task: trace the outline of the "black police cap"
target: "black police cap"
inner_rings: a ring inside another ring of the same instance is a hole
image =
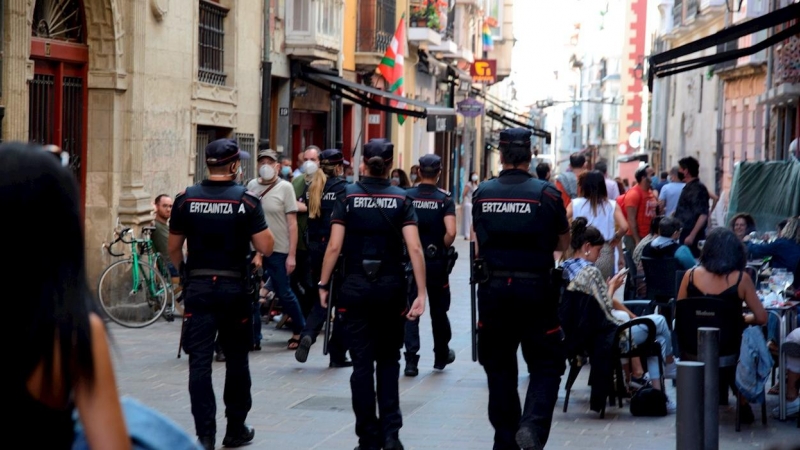
[[[394,144],[388,140],[383,138],[372,138],[364,147],[364,160],[367,161],[374,157],[381,157],[386,162],[392,162],[394,150]]]
[[[529,148],[532,134],[530,130],[523,128],[510,128],[500,132],[499,143],[501,147],[505,147],[516,146]]]
[[[209,166],[220,166],[229,164],[239,159],[250,159],[250,154],[239,149],[237,141],[232,139],[223,138],[214,141],[208,144],[205,149],[206,163]]]
[[[441,159],[438,155],[432,154],[427,154],[422,156],[419,160],[419,170],[428,173],[433,173],[438,172],[441,168]]]
[[[350,165],[349,161],[345,160],[341,151],[337,149],[326,149],[320,153],[319,158],[321,164],[331,165],[335,165],[342,164],[349,166]]]

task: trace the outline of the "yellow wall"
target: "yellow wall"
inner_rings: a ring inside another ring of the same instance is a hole
[[[396,116],[393,114],[388,117],[392,122],[392,137],[397,155],[395,155],[395,167],[400,168],[407,172],[415,162],[411,161],[412,152],[410,147],[413,140],[413,125],[415,118],[407,117],[403,126],[399,125]],[[404,68],[404,91],[408,97],[415,91],[416,70],[415,65],[417,61],[415,50],[413,56],[406,41]],[[408,0],[397,0],[396,5],[396,18],[395,23],[398,24],[402,15],[405,13],[406,38],[408,30],[409,5]]]
[[[343,70],[355,71],[355,54],[357,27],[357,12],[358,0],[345,0],[344,5],[344,36],[342,44],[343,60]]]

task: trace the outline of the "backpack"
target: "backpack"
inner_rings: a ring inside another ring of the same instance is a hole
[[[737,388],[746,400],[754,403],[763,401],[765,385],[773,365],[773,360],[768,350],[765,339],[760,327],[747,327],[743,333],[738,364],[736,368],[735,381]]]
[[[651,387],[643,387],[635,392],[630,399],[630,411],[633,416],[658,417],[667,416],[667,398],[664,392]]]

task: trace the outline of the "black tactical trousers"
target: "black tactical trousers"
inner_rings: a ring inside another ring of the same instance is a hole
[[[447,314],[450,308],[451,296],[448,279],[439,277],[434,279],[428,278],[426,285],[430,317],[432,322],[432,328],[435,362],[446,361],[448,357],[450,340],[452,336],[451,327]],[[405,342],[406,356],[418,354],[420,347],[419,320],[405,322]],[[409,304],[414,301],[417,295],[416,285],[413,285],[409,298]]]
[[[494,450],[519,450],[514,437],[521,426],[529,427],[544,446],[549,436],[554,406],[557,400],[560,380],[565,368],[564,336],[559,324],[557,313],[557,295],[550,287],[548,276],[544,276],[540,279],[492,278],[478,287],[479,326],[478,337],[479,361],[483,366],[487,376],[489,390],[489,419],[495,430]],[[520,344],[530,377],[523,408],[521,408],[517,387],[518,374],[517,351]]]
[[[311,267],[311,276],[314,287],[313,291],[316,296],[313,306],[310,313],[307,317],[305,326],[300,337],[310,336],[314,343],[323,329],[326,320],[331,320],[327,315],[327,309],[322,307],[319,301],[318,290],[316,287],[320,280],[320,275],[324,254],[324,248],[319,251],[309,250],[309,259]],[[332,361],[340,362],[345,360],[347,350],[343,336],[343,326],[341,323],[339,314],[335,314],[334,321],[328,348],[331,360]],[[338,272],[334,272],[333,276],[336,284],[341,285],[342,281]],[[337,291],[332,293],[328,300],[334,302],[334,308],[336,304]]]
[[[353,372],[350,380],[353,408],[356,418],[356,432],[361,447],[365,449],[377,449],[382,447],[386,438],[397,438],[402,424],[398,388],[400,349],[403,343],[403,331],[406,309],[405,281],[403,276],[382,276],[372,283],[363,275],[347,275],[341,287],[337,311],[344,325],[346,342],[353,362]],[[379,416],[376,416],[376,393]]]
[[[252,345],[252,300],[245,292],[242,281],[223,277],[192,278],[185,292],[185,305],[186,319],[183,341],[184,350],[189,356],[189,388],[192,412],[198,437],[216,435],[216,404],[211,375],[216,336],[226,357],[226,373],[223,397],[226,407],[225,413],[229,429],[241,428],[251,407],[251,382],[248,359],[248,353]]]

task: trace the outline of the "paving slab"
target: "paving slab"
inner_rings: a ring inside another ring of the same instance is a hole
[[[253,405],[247,421],[256,428],[256,439],[247,449],[351,449],[358,443],[354,431],[354,417],[350,406],[349,369],[329,369],[327,358],[321,354],[321,342],[313,347],[307,363],[301,365],[295,361],[293,352],[285,349],[290,332],[276,329],[274,323],[264,325],[263,351],[250,353]],[[434,369],[429,315],[424,315],[421,325],[422,347],[419,376],[415,378],[400,377],[401,406],[404,423],[400,438],[409,450],[474,449],[492,449],[493,431],[487,416],[488,394],[485,375],[480,365],[471,361],[470,330],[468,247],[460,237],[456,243],[460,258],[451,276],[452,300],[450,315],[453,331],[452,347],[457,353],[456,362],[440,372]],[[113,340],[115,366],[120,393],[136,398],[163,413],[193,435],[194,431],[188,392],[188,356],[176,357],[181,322],[159,322],[143,329],[128,329],[109,324]],[[588,368],[581,371],[571,394],[568,413],[562,413],[564,398],[563,379],[547,449],[635,449],[672,450],[676,448],[675,414],[657,418],[640,418],[631,415],[627,404],[622,408],[608,407],[605,420],[589,410]],[[727,450],[767,449],[800,443],[800,432],[793,421],[781,422],[770,417],[766,426],[760,424],[760,406],[753,405],[757,424],[743,426],[740,433],[735,433],[732,407],[720,407],[720,448]],[[224,363],[214,362],[213,383],[217,400],[217,422],[219,431],[225,429],[223,398]],[[528,378],[520,356],[519,392],[524,395]],[[768,411],[777,405],[777,397],[768,396]],[[674,390],[670,386],[667,393],[674,399]]]

